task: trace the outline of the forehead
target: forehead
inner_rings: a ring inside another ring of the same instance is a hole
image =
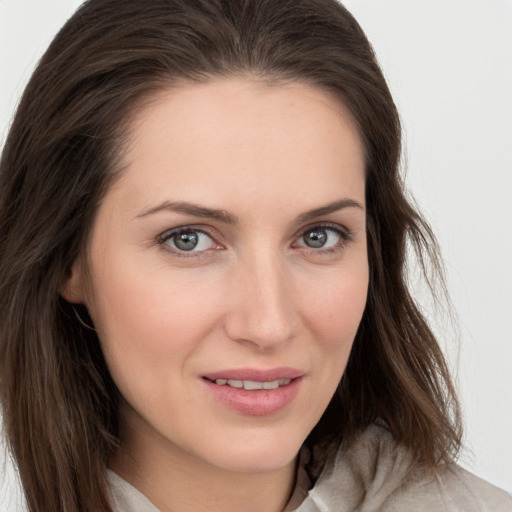
[[[136,107],[128,132],[140,140],[151,125],[168,130],[174,125],[175,129],[174,136],[179,135],[185,140],[187,135],[186,128],[194,128],[188,134],[202,137],[203,143],[215,136],[230,135],[235,139],[240,125],[260,130],[260,134],[267,133],[274,127],[275,133],[281,127],[274,122],[269,124],[269,117],[280,116],[290,129],[308,118],[308,122],[311,126],[310,139],[320,125],[335,124],[349,129],[358,142],[362,141],[355,122],[350,111],[336,95],[328,90],[299,81],[267,80],[245,77],[226,77],[203,82],[183,81],[145,97]],[[233,124],[230,131],[225,124],[223,132],[212,132],[210,129],[224,120]]]
[[[359,135],[348,111],[334,96],[320,89],[301,83],[269,83],[239,78],[230,78],[203,83],[189,83],[159,91],[139,108],[131,124],[123,165],[124,170],[119,186],[131,191],[134,204],[166,198],[194,194],[193,200],[201,202],[221,201],[232,192],[277,199],[299,193],[305,202],[326,202],[331,197],[335,200],[346,194],[364,196],[364,157]]]

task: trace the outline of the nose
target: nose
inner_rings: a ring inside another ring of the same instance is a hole
[[[293,293],[293,281],[279,255],[271,254],[253,255],[245,261],[239,261],[234,272],[229,289],[230,298],[229,302],[230,306],[225,316],[225,329],[227,334],[231,339],[252,347],[260,351],[267,351],[276,350],[288,344],[295,335],[298,327],[298,315],[294,306]]]

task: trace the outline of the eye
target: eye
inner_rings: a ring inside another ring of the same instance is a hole
[[[199,252],[219,247],[208,234],[201,230],[188,227],[167,232],[161,236],[159,242],[168,246],[175,251],[184,252]]]
[[[295,244],[297,246],[308,247],[312,249],[333,249],[342,246],[344,242],[348,241],[351,238],[349,234],[331,226],[316,226],[303,233],[303,234]]]

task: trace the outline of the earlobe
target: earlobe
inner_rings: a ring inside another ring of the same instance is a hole
[[[83,281],[80,262],[75,260],[75,262],[63,278],[59,291],[60,295],[69,303],[83,303],[85,299],[85,295],[83,289]]]

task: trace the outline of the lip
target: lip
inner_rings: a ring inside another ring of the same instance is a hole
[[[219,403],[243,415],[256,416],[267,416],[275,414],[284,409],[295,399],[303,382],[304,372],[298,369],[282,367],[268,370],[250,369],[251,368],[226,370],[212,373],[202,376],[202,380],[208,390]],[[213,381],[217,379],[251,380],[257,382],[270,382],[281,379],[292,379],[289,384],[270,390],[255,390],[251,391],[240,388],[234,388],[227,385],[218,385]]]
[[[295,379],[303,376],[305,372],[296,368],[288,367],[278,367],[280,368],[266,369],[243,368],[235,369],[228,369],[202,375],[203,378],[213,381],[219,379],[249,380],[257,382],[271,382],[280,379]]]

